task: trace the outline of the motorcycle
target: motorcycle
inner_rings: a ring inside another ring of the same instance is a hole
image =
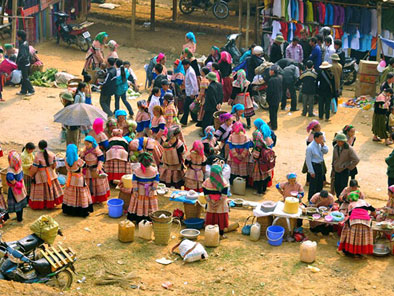
[[[57,44],[59,44],[61,38],[65,42],[69,45],[74,44],[79,47],[81,51],[87,52],[92,45],[92,41],[91,36],[87,28],[95,23],[86,21],[80,24],[67,24],[67,21],[70,15],[64,12],[61,11],[52,13],[57,17],[55,23],[57,30]],[[75,10],[74,8],[71,11],[72,14]]]
[[[236,41],[241,34],[239,33],[235,34],[231,34],[227,36],[227,41],[225,45],[221,49],[221,51],[227,51],[232,56],[233,62],[235,65],[239,64],[240,59],[245,52],[246,51],[244,48],[238,49],[237,44],[236,46]]]
[[[207,12],[209,8],[212,7],[212,11],[215,17],[219,19],[224,19],[228,17],[229,13],[228,1],[231,1],[229,0],[213,0],[216,1],[212,4],[209,0],[180,0],[179,5],[179,7],[180,11],[184,14],[190,14],[196,9],[202,9]]]
[[[349,57],[345,58],[345,64],[343,68],[343,81],[344,85],[349,85],[353,84],[356,80],[357,76],[358,66],[355,58],[354,58]]]
[[[76,260],[76,254],[69,248],[65,249],[60,246],[57,249],[53,247],[49,247],[42,251],[43,258],[35,260],[28,258],[21,252],[13,248],[5,242],[1,241],[1,233],[0,236],[0,245],[1,249],[0,253],[3,257],[7,257],[0,266],[0,279],[10,280],[25,283],[52,283],[58,286],[62,290],[70,289],[73,279],[72,272],[75,273],[74,263]]]
[[[253,80],[252,85],[252,89],[254,94],[253,97],[254,101],[258,104],[258,106],[264,110],[267,110],[269,107],[268,102],[267,104],[266,91],[268,86],[264,79],[261,75],[256,75]]]

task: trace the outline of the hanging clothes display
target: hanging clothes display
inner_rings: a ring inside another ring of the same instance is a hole
[[[370,10],[371,14],[371,32],[370,32],[372,36],[377,36],[377,30],[378,26],[377,21],[377,11],[376,9],[372,9]]]
[[[282,16],[281,13],[281,2],[282,4],[281,0],[274,0],[273,5],[273,7],[272,12],[273,16],[281,17]]]

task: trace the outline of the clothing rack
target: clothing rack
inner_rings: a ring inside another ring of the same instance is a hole
[[[310,2],[323,2],[325,4],[329,4],[345,6],[355,6],[367,8],[376,8],[376,6],[374,6],[363,4],[346,3],[331,1],[322,1],[314,0],[310,0]]]

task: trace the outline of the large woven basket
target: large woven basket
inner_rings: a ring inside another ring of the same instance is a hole
[[[213,116],[214,118],[214,127],[216,131],[219,127],[220,127],[221,123],[219,118],[221,114],[223,114],[227,112],[225,111],[216,111]]]
[[[271,226],[273,221],[273,217],[271,216],[265,216],[263,217],[258,217],[256,221],[257,222],[260,224],[261,228],[261,237],[265,238],[266,237],[265,232],[266,234],[266,229],[270,226]]]
[[[2,186],[2,190],[3,194],[8,194],[8,187],[9,187],[6,180],[7,169],[1,169],[0,173],[1,175]]]
[[[164,223],[153,221],[153,225],[154,239],[155,244],[162,245],[168,245],[171,233],[171,231],[172,221],[171,221]]]
[[[128,193],[120,191],[119,194],[118,198],[124,201],[123,208],[123,210],[128,210],[131,198],[131,193]]]
[[[201,214],[202,207],[201,206],[197,201],[195,204],[192,204],[184,203],[184,207],[185,219],[198,218],[200,218]]]
[[[167,211],[159,210],[160,211],[156,211],[150,214],[149,215],[153,222],[166,223],[171,222],[172,220],[172,213]],[[159,218],[163,213],[166,217],[167,218]]]

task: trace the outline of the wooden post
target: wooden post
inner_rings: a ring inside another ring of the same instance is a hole
[[[259,5],[259,0],[256,0],[255,3],[256,5],[255,18],[254,39],[254,43],[259,44],[259,35],[258,37],[259,29],[259,22],[261,14],[260,11],[262,11],[258,9]]]
[[[249,46],[249,36],[250,20],[250,0],[247,0],[247,9],[246,14],[247,12],[246,21],[246,31],[245,44],[245,48],[248,48]]]
[[[136,4],[137,0],[132,0],[132,10],[131,27],[131,40],[134,44],[135,40],[135,27],[136,11]]]
[[[151,31],[155,31],[155,0],[151,0],[151,12],[150,23],[150,27]]]
[[[242,8],[243,0],[238,0],[239,2],[239,7],[238,11],[239,15],[238,22],[238,33],[241,34],[242,34]],[[241,35],[237,38],[239,38],[239,47],[241,47],[241,45],[242,35]]]
[[[59,8],[63,11],[65,11],[65,0],[62,0],[61,3],[61,8]]]
[[[378,36],[381,35],[381,31],[382,25],[381,23],[382,19],[381,14],[382,16],[382,4],[383,3],[379,2],[377,4],[377,32]],[[380,59],[380,56],[382,51],[381,42],[378,38],[377,46],[376,59],[379,63]]]
[[[86,19],[87,17],[87,7],[88,5],[87,0],[82,0],[81,7],[82,5],[81,9],[82,7],[81,12],[81,18]]]
[[[11,40],[12,44],[16,45],[16,41],[17,23],[17,0],[12,0],[12,17],[13,15],[12,24],[12,31]]]
[[[177,19],[177,7],[178,5],[177,0],[173,0],[173,10],[172,19],[174,23]]]

